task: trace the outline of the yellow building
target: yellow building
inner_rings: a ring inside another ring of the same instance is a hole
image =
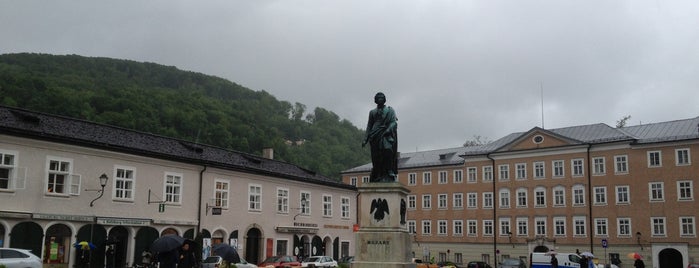
[[[597,124],[551,129],[534,128],[525,132],[513,133],[485,145],[401,154],[399,158],[399,180],[412,191],[408,197],[408,230],[415,235],[413,246],[415,257],[427,260],[448,261],[465,264],[469,261],[485,261],[491,264],[506,257],[528,259],[530,253],[554,250],[561,252],[592,252],[602,264],[617,258],[621,261],[620,267],[633,267],[633,261],[625,256],[631,252],[638,252],[654,267],[686,267],[689,262],[699,261],[699,241],[696,228],[699,206],[695,197],[695,181],[699,180],[699,165],[691,161],[699,159],[699,117],[690,119],[618,128]],[[343,172],[343,182],[357,186],[367,182],[371,164],[366,164]]]

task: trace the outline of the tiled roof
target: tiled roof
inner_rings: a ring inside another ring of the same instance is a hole
[[[0,106],[0,133],[10,135],[71,144],[107,150],[116,151],[195,164],[220,167],[222,168],[318,184],[349,189],[354,189],[354,187],[291,164],[262,157],[215,147],[127,129],[123,128],[65,117]]]
[[[695,118],[634,126],[619,128],[614,128],[602,123],[596,124],[566,127],[564,128],[540,130],[547,131],[571,141],[575,144],[599,144],[626,141],[637,144],[663,142],[693,139],[699,139],[699,116]],[[463,163],[465,156],[480,156],[495,152],[530,132],[516,132],[484,145],[468,147],[461,147],[429,151],[401,154],[398,169],[433,166],[456,165]],[[367,172],[371,170],[372,164],[368,163],[342,172],[344,173]],[[440,155],[450,154],[447,159],[440,159]]]

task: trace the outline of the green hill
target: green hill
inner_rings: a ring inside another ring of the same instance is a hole
[[[304,104],[280,101],[266,91],[255,91],[221,78],[152,63],[144,63],[126,60],[88,57],[73,55],[62,56],[24,53],[0,55],[0,104],[54,114],[68,116],[196,142],[259,155],[263,148],[270,147],[275,149],[275,159],[286,161],[337,179],[340,171],[369,162],[369,151],[361,148],[363,131],[330,111],[320,107],[309,113]]]

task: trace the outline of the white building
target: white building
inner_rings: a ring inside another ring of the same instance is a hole
[[[30,249],[54,267],[72,267],[84,259],[91,259],[91,267],[124,267],[139,262],[141,252],[148,249],[152,241],[164,234],[175,233],[201,244],[208,237],[214,243],[224,242],[237,244],[240,255],[253,264],[271,255],[329,255],[337,258],[353,254],[353,227],[356,222],[356,188],[290,164],[273,160],[269,150],[267,158],[86,121],[0,106],[0,246]],[[78,250],[73,245],[82,241],[89,241],[97,247],[89,251]],[[103,188],[99,179],[104,174],[107,180]],[[105,256],[107,247],[114,249],[114,254]]]

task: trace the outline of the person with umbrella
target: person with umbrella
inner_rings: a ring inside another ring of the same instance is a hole
[[[180,250],[179,255],[178,263],[178,267],[183,268],[190,268],[195,267],[197,263],[195,254],[194,254],[193,250],[190,250],[190,245],[189,243],[185,243]]]
[[[156,256],[160,264],[160,268],[176,268],[178,261],[179,253],[179,249],[184,243],[185,239],[177,235],[173,234],[168,234],[161,237],[157,239],[152,243],[150,248],[152,252],[156,252],[158,254]]]
[[[238,253],[236,249],[229,245],[224,243],[221,243],[214,246],[213,250],[216,255],[220,256],[226,261],[230,264],[232,263],[233,264],[240,263],[240,258]]]
[[[640,254],[636,253],[630,253],[628,256],[636,260],[634,262],[634,267],[637,268],[645,268],[645,265]]]

